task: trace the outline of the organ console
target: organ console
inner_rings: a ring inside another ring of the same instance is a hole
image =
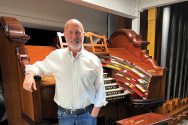
[[[90,43],[85,43],[84,45],[85,49],[92,52],[97,55],[100,59],[104,69],[104,84],[108,102],[107,106],[102,107],[98,119],[98,125],[111,124],[115,124],[115,121],[127,117],[148,112],[149,112],[158,106],[163,103],[165,87],[164,83],[165,79],[165,69],[158,66],[154,60],[147,55],[146,47],[149,42],[143,41],[132,29],[121,29],[112,34],[108,41],[105,36],[100,36],[90,32],[86,33],[85,36],[89,37]],[[24,28],[15,18],[9,17],[0,17],[0,52],[2,76],[3,85],[9,124],[12,125],[16,124],[23,125],[31,125],[50,124],[56,121],[57,117],[56,113],[57,107],[53,100],[55,83],[53,76],[35,76],[38,91],[31,93],[24,90],[23,89],[22,85],[24,77],[24,69],[26,64],[33,64],[36,60],[41,60],[49,53],[58,48],[51,46],[44,46],[24,45],[30,38],[30,36],[26,35]],[[66,46],[66,43],[60,42],[60,47]],[[96,43],[93,39],[93,37],[100,38]]]
[[[128,67],[122,68],[120,70],[124,69],[127,71],[125,77],[129,76],[133,81],[131,82],[136,85],[137,88],[143,93],[145,93],[143,95],[136,92],[134,92],[145,100],[154,100],[156,99],[163,100],[165,93],[165,83],[164,85],[165,78],[165,74],[166,70],[164,68],[157,66],[156,62],[151,58],[147,55],[147,50],[143,50],[142,48],[146,48],[149,43],[145,41],[142,41],[140,37],[133,30],[127,29],[121,29],[112,34],[110,38],[111,43],[109,46],[109,54],[110,52],[112,56],[116,56],[122,59],[118,61],[123,61],[123,64]],[[137,86],[138,84],[140,87]]]

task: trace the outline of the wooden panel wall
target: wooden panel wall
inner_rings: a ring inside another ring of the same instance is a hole
[[[2,79],[4,90],[4,95],[6,102],[6,108],[8,116],[8,124],[11,125],[16,125],[14,124],[20,125],[22,124],[21,111],[20,93],[20,89],[19,87],[21,83],[18,82],[18,69],[16,63],[17,65],[17,60],[15,60],[15,51],[14,44],[11,44],[10,41],[8,41],[3,30],[1,28],[0,31],[0,37],[1,35],[0,42],[1,46],[0,53],[1,63],[0,61],[2,73]],[[9,76],[11,77],[6,77]]]

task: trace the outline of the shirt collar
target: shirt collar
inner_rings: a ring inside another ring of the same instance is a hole
[[[77,57],[83,54],[84,49],[85,50],[83,46],[82,45],[81,51],[77,53],[77,56],[75,57]],[[67,46],[66,50],[67,48],[67,51],[72,58],[73,56],[72,51],[69,50]]]

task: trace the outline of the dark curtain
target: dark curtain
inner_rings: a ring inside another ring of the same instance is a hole
[[[170,16],[169,33],[168,40],[167,57],[166,66],[168,70],[167,71],[166,91],[167,100],[168,99],[177,98],[175,97],[183,98],[188,96],[188,48],[188,2],[184,2],[176,4],[170,6],[171,13]]]
[[[158,7],[157,10],[156,22],[155,37],[155,51],[154,58],[158,65],[160,66],[161,64],[160,65],[161,59],[161,50],[162,36],[162,27],[163,13],[163,7]]]
[[[148,10],[144,10],[143,12],[140,12],[140,25],[141,23],[140,28],[140,34],[143,41],[147,41],[147,37],[148,25]]]

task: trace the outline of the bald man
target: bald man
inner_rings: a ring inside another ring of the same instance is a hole
[[[33,92],[33,90],[37,90],[36,85],[34,78],[35,75],[50,74],[54,74],[56,81],[55,93],[54,100],[58,106],[58,111],[59,125],[97,125],[97,116],[102,106],[106,105],[106,97],[103,78],[103,69],[100,61],[98,57],[91,53],[85,50],[83,46],[84,36],[84,28],[81,22],[75,19],[70,19],[65,23],[64,30],[64,36],[68,47],[63,49],[57,49],[49,54],[43,61],[38,61],[32,65],[27,65],[25,71],[26,69],[25,79],[23,83],[23,88],[29,92]]]

